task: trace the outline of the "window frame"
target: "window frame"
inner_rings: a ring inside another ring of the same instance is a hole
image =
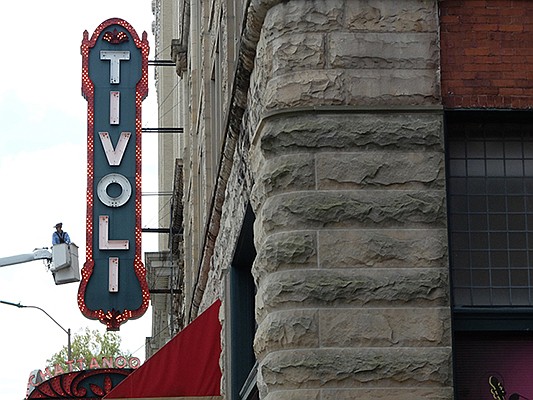
[[[228,355],[228,368],[229,400],[251,400],[258,399],[256,376],[257,367],[253,344],[257,327],[255,316],[255,301],[256,287],[251,270],[256,254],[253,237],[253,224],[255,220],[255,216],[250,206],[248,205],[232,262],[228,272],[227,279],[228,292],[227,312],[229,316],[226,332],[226,339],[229,344]]]
[[[472,259],[471,253],[480,254],[487,252],[487,258],[493,253],[499,252],[488,247],[477,249],[469,245],[464,245],[464,249],[458,249],[456,238],[461,229],[455,229],[452,219],[459,217],[468,218],[475,213],[468,210],[462,215],[458,212],[453,211],[455,200],[452,196],[457,195],[451,189],[452,181],[458,177],[452,176],[450,166],[455,160],[450,153],[450,145],[455,138],[462,135],[466,146],[471,143],[482,142],[484,146],[492,141],[492,136],[487,139],[485,129],[489,130],[500,123],[503,129],[512,126],[517,126],[523,130],[527,130],[528,142],[522,136],[520,144],[523,148],[525,143],[533,144],[533,111],[492,111],[453,110],[445,112],[444,117],[446,152],[446,170],[448,217],[448,238],[450,271],[451,305],[458,327],[467,327],[472,325],[469,321],[479,321],[484,318],[488,320],[494,320],[487,326],[496,326],[498,321],[512,315],[512,326],[530,325],[525,317],[533,312],[533,279],[529,278],[529,282],[517,288],[526,288],[529,292],[529,304],[513,305],[512,297],[513,283],[509,281],[508,287],[501,286],[498,280],[495,285],[491,279],[489,289],[502,288],[509,290],[509,304],[495,304],[494,298],[490,297],[490,302],[477,304],[472,300],[470,304],[465,303],[456,303],[457,289],[461,287],[457,283],[456,279],[459,269],[455,270],[456,254],[462,252]],[[528,242],[533,236],[533,225],[528,227],[526,222],[523,232],[526,237],[526,243],[524,248],[518,250],[526,253],[526,260],[533,261],[533,254],[529,249]],[[498,131],[499,135],[496,139],[505,144],[511,143],[510,135]],[[520,271],[520,267],[513,269],[508,259],[502,268],[510,273]],[[533,198],[533,192],[525,189],[523,193],[514,197],[522,197],[525,203],[528,197]],[[509,246],[511,240],[507,239],[507,246],[500,251],[509,254],[519,253]],[[476,195],[470,192],[465,182],[465,203]],[[524,173],[520,178],[525,186],[528,176],[533,183],[533,171],[528,174]],[[533,270],[527,261],[521,269],[527,271],[529,277],[533,276]],[[528,210],[526,205],[523,212],[523,216],[526,220],[530,214],[533,221],[533,210]],[[473,181],[477,178],[468,174],[465,169],[464,182]],[[463,286],[468,290],[472,291],[481,286],[475,286],[476,282],[470,281],[470,286]],[[524,163],[533,160],[533,155],[529,155],[529,159],[522,154],[522,158],[516,159]],[[487,225],[486,232],[488,237],[498,232]],[[465,233],[469,235],[477,231],[466,224]],[[488,181],[494,177],[486,172],[479,178]],[[507,220],[513,213],[506,209],[502,214]],[[517,177],[503,176],[501,179],[506,183]],[[465,149],[464,162],[468,165],[469,155]],[[464,132],[458,134],[450,130],[458,127]],[[469,262],[465,269],[475,270],[475,266]],[[509,193],[504,193],[505,202],[512,198]],[[490,215],[494,214],[488,204],[486,214]],[[467,130],[478,123],[480,127],[471,131]],[[501,232],[508,236],[510,231],[508,227]],[[489,199],[492,194],[488,188],[485,196]],[[490,160],[485,153],[479,160]],[[465,131],[470,135],[474,131],[473,137],[467,138]],[[488,274],[493,272],[487,264]]]

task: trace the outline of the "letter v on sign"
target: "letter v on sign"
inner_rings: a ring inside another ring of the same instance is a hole
[[[108,132],[99,132],[100,139],[105,152],[107,158],[108,164],[112,166],[116,166],[120,165],[122,159],[126,148],[128,143],[131,136],[131,132],[122,132],[119,138],[116,148],[113,148],[113,144],[111,142],[110,136]]]

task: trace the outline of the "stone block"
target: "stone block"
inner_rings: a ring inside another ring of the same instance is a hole
[[[305,70],[289,72],[281,75],[278,74],[268,81],[264,91],[260,95],[263,99],[262,103],[266,112],[274,110],[295,108],[296,107],[315,107],[323,105],[336,105],[349,104],[349,93],[344,86],[347,82],[343,70],[323,69],[305,69]]]
[[[289,1],[281,2],[269,9],[262,27],[262,35],[268,37],[275,37],[285,35],[289,33],[326,32],[343,29],[344,23],[344,0],[307,0],[303,1]]]
[[[449,348],[333,348],[331,349],[297,350],[270,353],[259,363],[263,381],[271,393],[277,389],[350,388],[360,387],[364,388],[375,387],[409,387],[416,386],[420,388],[426,387],[433,388],[451,384],[451,352]]]
[[[445,227],[446,215],[444,191],[376,190],[372,191],[316,191],[287,193],[268,198],[265,202],[258,217],[259,227],[266,233],[302,229],[344,228],[351,227],[381,228],[390,227],[403,228],[429,227]]]
[[[316,155],[318,189],[368,189],[386,187],[408,189],[445,189],[444,155],[440,152],[405,152],[365,151],[367,152],[339,153],[320,153]]]
[[[254,348],[259,357],[266,351],[268,352],[286,349],[305,348],[314,348],[319,347],[318,310],[295,309],[268,314],[259,324],[256,332],[255,339]]]
[[[276,391],[268,394],[268,395],[259,397],[263,400],[322,400],[320,389],[313,389],[311,390],[298,390]]]
[[[450,315],[449,308],[394,308],[357,308],[329,310],[323,309],[319,311],[319,321],[320,343],[322,347],[428,347],[451,346],[450,335]]]
[[[310,69],[322,69],[326,67],[326,62],[324,48],[324,33],[320,33],[306,32],[307,33],[290,34],[275,38],[266,43],[271,53],[267,56],[272,59],[272,71],[274,76],[284,74],[291,71]]]
[[[448,305],[448,268],[419,269],[381,269],[378,274],[373,270],[363,269],[353,270],[332,270],[312,269],[283,271],[266,275],[259,286],[256,296],[256,311],[258,320],[262,320],[268,313],[289,308],[308,308],[363,307],[417,307],[421,306],[440,307]]]
[[[263,93],[265,112],[282,109],[288,109],[298,107],[313,107],[337,105],[368,106],[423,106],[440,104],[440,84],[437,74],[432,70],[396,69],[353,69],[349,70],[335,69],[308,69],[275,76],[269,81]]]
[[[376,32],[332,32],[328,37],[327,47],[328,51],[328,65],[334,68],[351,69],[409,69],[420,70],[429,69],[434,71],[438,67],[439,55],[439,49],[437,43],[437,36],[434,32],[408,33]]]
[[[317,264],[317,253],[316,232],[295,231],[293,232],[285,232],[267,236],[258,247],[257,255],[253,267],[254,275],[259,281],[263,275],[281,270],[315,268]]]
[[[399,387],[379,388],[363,388],[341,389],[322,390],[320,400],[392,400],[390,399],[399,400],[427,399],[436,400],[450,400],[454,399],[452,387],[420,387],[420,385],[406,386]]]
[[[322,230],[319,234],[319,240],[320,268],[405,268],[446,267],[448,258],[447,233],[445,228],[439,229],[371,229],[349,230]]]
[[[276,157],[275,159],[269,159],[263,162],[261,170],[257,172],[257,176],[252,195],[256,204],[261,204],[265,197],[282,192],[308,190],[315,189],[316,184],[314,155],[310,154],[292,154],[294,155]]]
[[[437,0],[404,0],[400,1],[380,0],[371,0],[367,1],[347,1],[345,11],[346,25],[353,31],[374,31],[397,32],[436,32],[438,29],[437,4]]]
[[[292,153],[306,151],[323,151],[386,150],[433,150],[439,152],[444,152],[442,134],[443,130],[442,113],[423,113],[405,112],[378,113],[370,111],[357,113],[354,109],[353,113],[339,114],[329,114],[315,113],[300,115],[282,115],[265,120],[264,128],[259,132],[260,145],[267,158],[275,154]]]
[[[345,98],[346,104],[357,105],[375,106],[380,105],[389,107],[393,106],[440,105],[440,86],[439,77],[434,70],[396,69],[352,69],[347,71],[337,80],[347,92]]]

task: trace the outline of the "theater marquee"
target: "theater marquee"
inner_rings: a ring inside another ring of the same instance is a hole
[[[86,261],[82,269],[82,276],[78,294],[78,306],[85,317],[92,319],[97,319],[106,325],[108,330],[118,330],[123,322],[143,316],[148,306],[149,293],[146,281],[146,271],[141,259],[141,105],[148,92],[147,79],[148,54],[149,50],[146,31],[141,40],[130,24],[121,19],[108,19],[98,26],[90,39],[85,30],[81,47],[82,59],[82,93],[88,103],[87,138],[87,205],[86,228]]]

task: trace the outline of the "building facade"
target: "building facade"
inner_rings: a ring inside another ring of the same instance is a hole
[[[170,142],[162,135],[160,157],[167,179],[161,181],[160,192],[173,191],[173,238],[162,237],[161,250],[169,250],[181,264],[174,275],[179,282],[170,311],[178,332],[218,299],[222,300],[220,318],[222,323],[221,390],[225,399],[454,399],[506,399],[533,398],[527,375],[533,298],[529,248],[533,206],[533,136],[530,110],[533,105],[530,68],[533,3],[523,0],[399,0],[154,0],[157,54],[174,59],[177,84],[170,89],[161,77],[157,87],[160,106],[175,110],[172,123],[184,128],[183,136]]]

